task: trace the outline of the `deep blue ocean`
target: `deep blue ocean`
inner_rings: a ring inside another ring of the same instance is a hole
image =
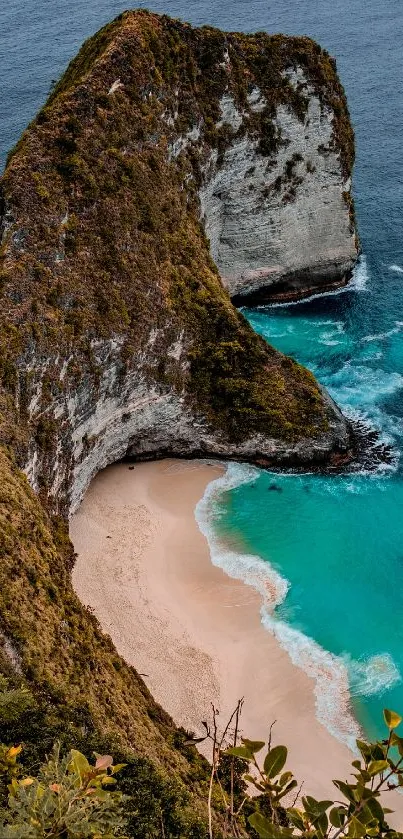
[[[268,628],[276,633],[296,664],[305,668],[316,681],[318,716],[338,735],[346,739],[354,732],[345,709],[345,688],[348,681],[353,711],[369,735],[379,731],[383,706],[403,711],[403,467],[398,458],[394,466],[376,474],[339,477],[269,475],[234,467],[225,492],[211,494],[216,531],[237,550],[227,557],[232,573],[253,574],[253,559],[264,568],[275,592],[276,609],[268,601],[261,615]],[[224,2],[165,2],[148,3],[150,10],[167,13],[200,25],[207,23],[229,30],[280,32],[313,36],[335,56],[347,94],[356,136],[357,157],[354,176],[354,190],[363,256],[350,290],[297,305],[246,311],[253,326],[277,347],[309,366],[348,415],[360,418],[379,430],[399,454],[403,447],[403,179],[402,174],[403,96],[402,72],[403,8],[402,0],[317,0],[228,0]],[[109,0],[10,0],[0,8],[0,169],[7,153],[46,98],[53,81],[58,78],[85,38],[127,7],[125,3]]]

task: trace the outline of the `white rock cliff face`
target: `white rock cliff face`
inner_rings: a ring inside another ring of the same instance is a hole
[[[333,113],[322,105],[299,71],[288,76],[294,86],[303,84],[309,102],[306,117],[302,123],[288,107],[280,106],[275,117],[276,130],[281,141],[274,157],[263,156],[258,149],[258,142],[246,134],[235,139],[219,164],[217,152],[213,151],[204,169],[204,183],[200,191],[201,217],[211,245],[211,252],[231,296],[249,295],[265,289],[271,292],[289,292],[297,296],[317,285],[324,289],[330,284],[346,282],[357,258],[356,234],[349,215],[350,180],[343,177],[340,155],[333,145]],[[228,125],[237,133],[249,115],[240,113],[232,97],[226,94],[220,102],[222,116],[219,125]],[[256,87],[248,97],[251,112],[261,112],[267,104]]]
[[[100,470],[126,456],[144,460],[168,455],[190,457],[195,456],[269,462],[286,464],[322,462],[337,444],[342,449],[349,446],[349,433],[342,415],[326,393],[324,397],[329,409],[329,429],[318,438],[301,440],[294,445],[261,435],[255,435],[241,443],[229,443],[225,436],[209,428],[204,418],[195,414],[186,403],[185,397],[150,382],[144,369],[145,356],[135,359],[131,369],[123,375],[119,340],[96,342],[94,357],[101,376],[96,390],[85,378],[77,388],[66,387],[57,402],[53,401],[46,413],[57,419],[59,428],[57,446],[53,448],[50,463],[45,463],[33,439],[24,471],[35,492],[40,492],[44,469],[52,471],[53,481],[47,481],[47,497],[51,507],[58,510],[62,499],[66,501],[63,511],[72,514],[78,507],[92,479]],[[40,406],[41,382],[44,371],[49,372],[48,361],[40,368],[36,362],[30,391],[29,418],[33,425],[43,413]],[[172,346],[172,357],[182,371],[186,364],[186,353],[179,338]],[[66,364],[57,358],[51,368],[62,379]]]
[[[344,177],[340,151],[335,147],[333,114],[321,101],[299,71],[287,72],[286,79],[299,91],[303,88],[308,107],[303,118],[286,105],[279,105],[274,117],[258,86],[251,86],[243,111],[231,91],[231,65],[226,52],[222,63],[228,76],[227,92],[218,98],[221,116],[211,133],[194,96],[188,125],[177,131],[179,91],[174,92],[155,120],[150,145],[161,142],[166,165],[174,170],[175,181],[194,214],[199,200],[200,217],[210,242],[211,254],[232,297],[237,301],[250,295],[273,294],[298,296],[346,282],[357,256],[356,237],[349,210],[350,182]],[[77,508],[89,484],[99,470],[127,455],[139,459],[173,456],[192,456],[244,460],[266,466],[314,465],[351,449],[351,429],[327,393],[322,393],[329,427],[322,434],[291,442],[246,430],[241,442],[233,442],[220,426],[214,428],[203,405],[191,400],[187,380],[192,338],[166,316],[153,319],[153,311],[129,362],[123,356],[124,333],[92,341],[89,355],[59,358],[57,346],[43,352],[31,341],[18,360],[17,408],[27,406],[27,455],[24,470],[32,487],[45,498],[51,510],[69,514]],[[70,215],[60,207],[60,236],[53,269],[63,271],[66,260],[66,232]],[[262,151],[259,134],[268,110],[276,140],[272,151]],[[24,250],[24,229],[15,220],[14,249]],[[106,90],[111,98],[125,94],[120,77]],[[14,224],[5,203],[3,210],[3,239]],[[159,362],[168,362],[170,378],[158,373]],[[225,150],[213,147],[218,136],[225,137]]]

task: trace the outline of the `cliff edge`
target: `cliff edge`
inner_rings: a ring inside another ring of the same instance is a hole
[[[353,137],[342,91],[331,59],[309,39],[225,34],[210,28],[197,30],[177,21],[140,11],[124,13],[85,44],[13,152],[0,183],[0,484],[0,671],[33,690],[37,706],[12,733],[0,725],[0,741],[24,741],[34,763],[60,738],[91,750],[104,738],[102,748],[131,762],[149,811],[158,794],[172,813],[176,806],[189,826],[204,809],[207,767],[164,711],[156,705],[139,675],[121,659],[91,613],[78,600],[71,587],[72,547],[68,538],[67,515],[77,507],[92,477],[106,465],[123,457],[208,456],[246,460],[264,465],[326,464],[349,453],[351,431],[341,413],[307,370],[267,345],[251,328],[229,299],[271,286],[281,294],[345,280],[356,255],[348,184],[353,158]],[[180,836],[205,836],[204,826],[180,828]],[[172,777],[179,785],[171,802]]]
[[[274,201],[288,217],[288,228],[280,215],[276,221],[278,249],[294,248],[294,271],[301,242],[313,255],[304,233],[313,212],[301,216],[300,200],[332,160],[348,178],[353,158],[353,140],[344,100],[331,60],[310,39],[225,34],[210,28],[199,29],[145,12],[126,12],[86,43],[10,157],[1,185],[2,380],[3,384],[1,442],[13,448],[32,485],[49,507],[63,513],[76,508],[91,478],[104,466],[126,455],[140,457],[210,455],[248,460],[266,465],[323,463],[349,447],[349,432],[343,417],[309,372],[268,346],[253,332],[224,289],[213,256],[233,293],[250,289],[251,271],[264,278],[262,239],[271,233],[265,217]],[[339,215],[323,181],[323,199],[329,196],[332,220],[325,218],[326,236],[342,241],[340,217],[349,215],[341,190]],[[305,131],[309,148],[324,142],[323,125],[329,133],[327,149],[308,159],[295,151]]]

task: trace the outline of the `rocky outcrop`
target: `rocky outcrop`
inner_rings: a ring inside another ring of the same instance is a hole
[[[320,262],[330,271],[330,254],[340,273],[349,260],[344,203],[340,203],[341,183],[346,192],[353,159],[353,139],[343,94],[331,58],[309,39],[225,34],[209,28],[201,30],[144,12],[125,13],[87,42],[11,155],[0,185],[0,672],[12,670],[35,694],[35,710],[22,718],[17,737],[37,766],[57,739],[87,751],[100,747],[129,764],[130,790],[138,787],[134,813],[147,788],[154,799],[155,823],[143,830],[141,820],[134,835],[159,834],[164,805],[172,816],[180,799],[180,835],[205,835],[198,816],[204,813],[208,773],[188,744],[188,738],[156,704],[138,674],[122,660],[92,614],[74,596],[70,572],[74,558],[66,521],[98,469],[126,455],[142,459],[167,455],[236,458],[273,466],[336,464],[350,455],[350,428],[335,405],[307,370],[263,342],[233,305],[214,260],[234,295],[257,289],[254,274],[277,267],[277,284],[293,271],[314,273]],[[328,238],[322,241],[315,211],[323,189],[332,208],[323,220]],[[164,769],[170,787],[156,773],[154,762]],[[305,239],[312,228],[316,243]]]
[[[281,138],[274,158],[268,159],[259,150],[259,142],[244,134],[229,147],[219,163],[216,151],[212,152],[204,171],[204,181],[200,193],[202,219],[211,245],[211,251],[224,283],[235,302],[294,299],[342,285],[348,281],[357,257],[358,248],[354,220],[351,214],[351,177],[344,172],[340,154],[333,136],[333,111],[328,107],[324,107],[314,89],[307,81],[302,70],[287,73],[286,77],[295,89],[303,90],[308,103],[303,121],[287,106],[279,105],[273,121],[277,137]],[[250,114],[238,111],[234,98],[226,94],[220,102],[222,125],[229,125],[238,134]],[[267,101],[256,86],[250,93],[248,102],[251,112],[262,112],[267,106]]]
[[[96,390],[91,379],[85,377],[75,388],[67,387],[52,403],[52,411],[44,415],[40,410],[42,383],[49,373],[49,366],[35,372],[36,382],[33,386],[28,412],[30,421],[37,432],[30,440],[24,469],[31,485],[40,494],[45,473],[48,481],[47,496],[52,505],[59,499],[65,499],[70,514],[77,508],[92,479],[102,468],[126,456],[141,460],[167,456],[192,457],[212,457],[242,460],[268,466],[280,464],[285,467],[306,464],[310,467],[325,463],[333,453],[347,451],[349,444],[349,432],[344,418],[324,391],[323,397],[327,415],[326,429],[313,438],[305,437],[292,441],[271,437],[263,433],[247,434],[242,440],[232,441],[225,432],[212,428],[204,415],[188,406],[184,396],[148,380],[143,358],[133,359],[130,371],[122,370],[120,341],[113,340],[98,343],[94,348],[94,360],[100,372]],[[53,376],[63,380],[63,369],[53,367]],[[178,358],[178,363],[183,365],[186,361]]]
[[[13,449],[32,486],[51,510],[67,513],[77,506],[91,478],[104,466],[126,455],[141,458],[167,455],[234,457],[267,465],[322,464],[350,448],[350,431],[340,412],[307,371],[266,344],[234,308],[219,276],[234,297],[263,290],[343,281],[355,259],[354,230],[349,228],[348,183],[353,157],[353,140],[344,98],[331,58],[309,39],[224,34],[209,28],[201,30],[144,12],[124,14],[86,44],[12,154],[2,182],[2,217],[1,442]]]
[[[345,98],[336,74],[334,62],[323,51],[315,54],[316,66],[312,66],[309,39],[267,39],[266,44],[256,37],[255,42],[274,64],[267,75],[250,60],[244,85],[240,90],[238,60],[233,61],[234,45],[228,35],[218,65],[225,78],[221,96],[216,101],[215,125],[206,132],[206,121],[197,102],[193,103],[193,111],[199,115],[186,132],[170,141],[170,154],[175,158],[191,153],[191,160],[198,163],[200,213],[213,256],[224,284],[236,303],[281,299],[294,299],[347,284],[359,251],[351,190],[351,174],[354,155],[353,137]],[[170,129],[176,127],[178,112],[174,110],[174,117],[167,111]]]

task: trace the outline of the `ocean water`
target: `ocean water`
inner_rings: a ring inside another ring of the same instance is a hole
[[[325,477],[272,475],[233,464],[224,480],[210,486],[197,511],[198,521],[210,539],[213,561],[258,587],[264,596],[262,619],[269,631],[274,631],[296,664],[313,676],[318,716],[334,734],[349,743],[358,731],[356,719],[369,735],[379,733],[382,708],[388,706],[403,711],[403,465],[400,456],[403,446],[403,185],[401,155],[403,131],[403,87],[401,83],[401,46],[403,42],[403,7],[401,1],[357,0],[257,0],[151,2],[148,8],[180,17],[198,25],[208,23],[231,30],[281,32],[313,36],[335,56],[348,97],[357,143],[354,189],[363,256],[349,290],[295,305],[245,311],[254,328],[277,347],[309,366],[348,415],[366,421],[394,446],[395,464],[376,473]],[[53,81],[58,78],[83,40],[127,6],[116,0],[95,0],[89,5],[76,0],[11,0],[0,7],[0,62],[3,86],[0,96],[0,169],[8,152],[45,99]]]

